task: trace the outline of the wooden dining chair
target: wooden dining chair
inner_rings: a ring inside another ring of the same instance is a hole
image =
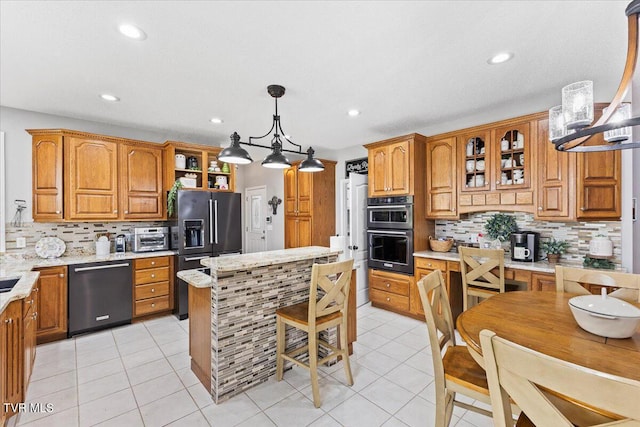
[[[310,371],[314,404],[318,408],[321,404],[318,381],[318,366],[334,358],[340,357],[343,362],[348,384],[353,386],[353,379],[350,366],[347,339],[347,328],[349,291],[353,266],[353,259],[344,261],[324,264],[313,264],[311,274],[309,301],[281,308],[276,311],[277,356],[276,377],[278,381],[282,380],[285,360],[292,362]],[[286,352],[286,324],[306,332],[308,336],[307,344]],[[332,345],[318,337],[318,333],[332,327],[339,327],[339,348]],[[318,361],[319,345],[328,350],[328,355]],[[308,364],[297,358],[308,353]]]
[[[491,412],[455,399],[456,393],[460,393],[469,397],[487,404],[491,404],[485,372],[474,360],[465,346],[456,345],[453,319],[450,305],[441,270],[435,270],[417,282],[417,285],[425,315],[434,367],[436,404],[436,415],[435,426],[440,427],[445,427],[449,425],[454,405],[486,415],[491,417]]]
[[[556,278],[556,288],[557,292],[568,292],[587,295],[592,293],[599,294],[602,287],[613,288],[618,288],[609,295],[619,298],[634,302],[640,302],[640,274],[635,274],[604,270],[598,270],[579,268],[556,266],[555,272]],[[587,290],[583,284],[589,288]]]
[[[480,337],[492,404],[494,425],[499,427],[512,426],[511,400],[517,404],[522,412],[520,418],[524,421],[526,416],[532,425],[539,426],[569,427],[574,425],[548,395],[550,391],[571,400],[618,415],[625,419],[613,423],[605,422],[591,425],[640,426],[640,381],[603,373],[549,356],[498,337],[493,331],[481,330]]]
[[[459,246],[460,264],[462,281],[463,311],[467,311],[469,297],[479,297],[485,299],[497,294],[505,292],[505,290],[517,290],[519,285],[515,282],[505,280],[504,263],[505,252],[501,249],[484,249]],[[492,271],[497,268],[497,272]]]

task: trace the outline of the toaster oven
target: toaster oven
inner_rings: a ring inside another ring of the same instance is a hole
[[[155,227],[153,228],[134,228],[133,245],[133,252],[147,252],[169,250],[169,227]]]

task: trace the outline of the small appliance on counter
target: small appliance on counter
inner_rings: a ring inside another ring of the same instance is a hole
[[[133,244],[133,252],[147,252],[168,250],[170,245],[169,242],[169,227],[155,227],[151,228],[147,227],[137,227],[134,229]]]
[[[115,252],[118,253],[124,253],[126,250],[126,238],[124,234],[120,234],[116,236],[115,241]]]
[[[539,257],[538,253],[539,251],[539,233],[535,232],[528,232],[525,231],[517,233],[511,233],[511,259],[515,261],[522,261],[533,262],[538,261]]]

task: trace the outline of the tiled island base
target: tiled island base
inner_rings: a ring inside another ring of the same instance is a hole
[[[312,263],[323,263],[336,261],[338,252],[321,247],[307,247],[203,260],[203,265],[211,268],[211,277],[199,282],[197,277],[183,277],[190,285],[189,311],[190,325],[190,352],[192,359],[192,369],[211,391],[214,402],[219,403],[256,385],[266,381],[276,371],[276,309],[308,300]],[[294,329],[287,329],[287,345],[290,350],[306,340],[306,334]],[[207,355],[203,344],[210,344],[210,378],[201,378],[206,375]],[[332,343],[337,343],[337,333],[334,328],[322,338]],[[205,314],[206,297],[210,294],[210,318]],[[205,330],[208,321],[210,326],[209,331]]]

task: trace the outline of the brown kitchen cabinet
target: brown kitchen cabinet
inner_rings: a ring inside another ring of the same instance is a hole
[[[23,304],[22,299],[10,302],[0,317],[0,402],[3,402],[0,406],[0,424],[4,425],[4,422],[10,417],[16,413],[11,405],[8,406],[4,404],[17,404],[23,401],[24,391],[23,387],[24,381],[23,318],[22,307]]]
[[[285,240],[285,248],[291,248],[307,246],[329,246],[329,237],[335,234],[335,168],[336,162],[322,159],[325,169],[320,172],[302,172],[298,170],[299,161],[292,163],[292,167],[285,169],[283,173],[284,179]]]
[[[531,275],[531,291],[555,291],[556,287],[555,274],[532,272]]]
[[[163,144],[165,169],[164,188],[168,192],[176,181],[187,174],[196,174],[196,183],[195,187],[182,187],[187,188],[210,191],[231,192],[235,192],[235,165],[229,163],[229,172],[227,173],[221,171],[209,171],[210,161],[217,161],[217,157],[223,148],[177,141],[167,141]],[[198,164],[198,169],[193,169],[177,168],[175,156],[181,154],[186,158],[195,157]],[[215,188],[216,177],[226,177],[228,189],[223,189]],[[218,162],[218,166],[221,170],[224,162]]]
[[[58,266],[35,269],[41,273],[36,285],[38,289],[36,325],[36,339],[39,344],[67,338],[67,325],[67,266]]]
[[[63,137],[59,135],[37,135],[32,138],[32,154],[33,159],[32,172],[32,213],[34,221],[59,221],[63,219]]]
[[[26,392],[29,382],[35,361],[36,351],[36,341],[37,319],[38,314],[37,310],[38,292],[37,282],[29,296],[23,299],[23,347],[23,352],[24,356],[23,363],[23,384],[24,396],[26,396]]]
[[[457,211],[457,161],[456,138],[454,137],[432,140],[427,139],[426,146],[426,164],[432,166],[427,170],[426,177],[426,218],[441,219],[455,219],[459,218]]]
[[[133,282],[134,286],[133,291],[133,317],[136,318],[153,314],[170,311],[173,307],[173,267],[172,256],[155,257],[138,259],[134,260]]]
[[[447,261],[420,257],[414,257],[415,281],[416,284],[411,288],[411,299],[412,311],[423,316],[424,316],[424,311],[420,295],[417,286],[417,282],[429,274],[438,269],[442,271],[442,274],[445,281],[445,285],[448,295],[450,295],[448,283]]]
[[[459,213],[463,213],[493,210],[524,211],[533,213],[534,209],[532,164],[535,160],[532,153],[532,145],[536,129],[531,129],[532,117],[526,116],[516,120],[507,120],[462,131],[458,137],[458,143],[460,179],[459,186],[460,192],[458,197]]]
[[[34,220],[40,222],[66,220],[71,221],[161,220],[166,218],[164,195],[162,188],[162,147],[157,144],[63,129],[33,129],[27,130],[32,136],[32,163]]]
[[[369,296],[373,306],[383,308],[406,315],[411,314],[410,297],[410,289],[413,283],[413,276],[406,275],[379,270],[369,269]]]

